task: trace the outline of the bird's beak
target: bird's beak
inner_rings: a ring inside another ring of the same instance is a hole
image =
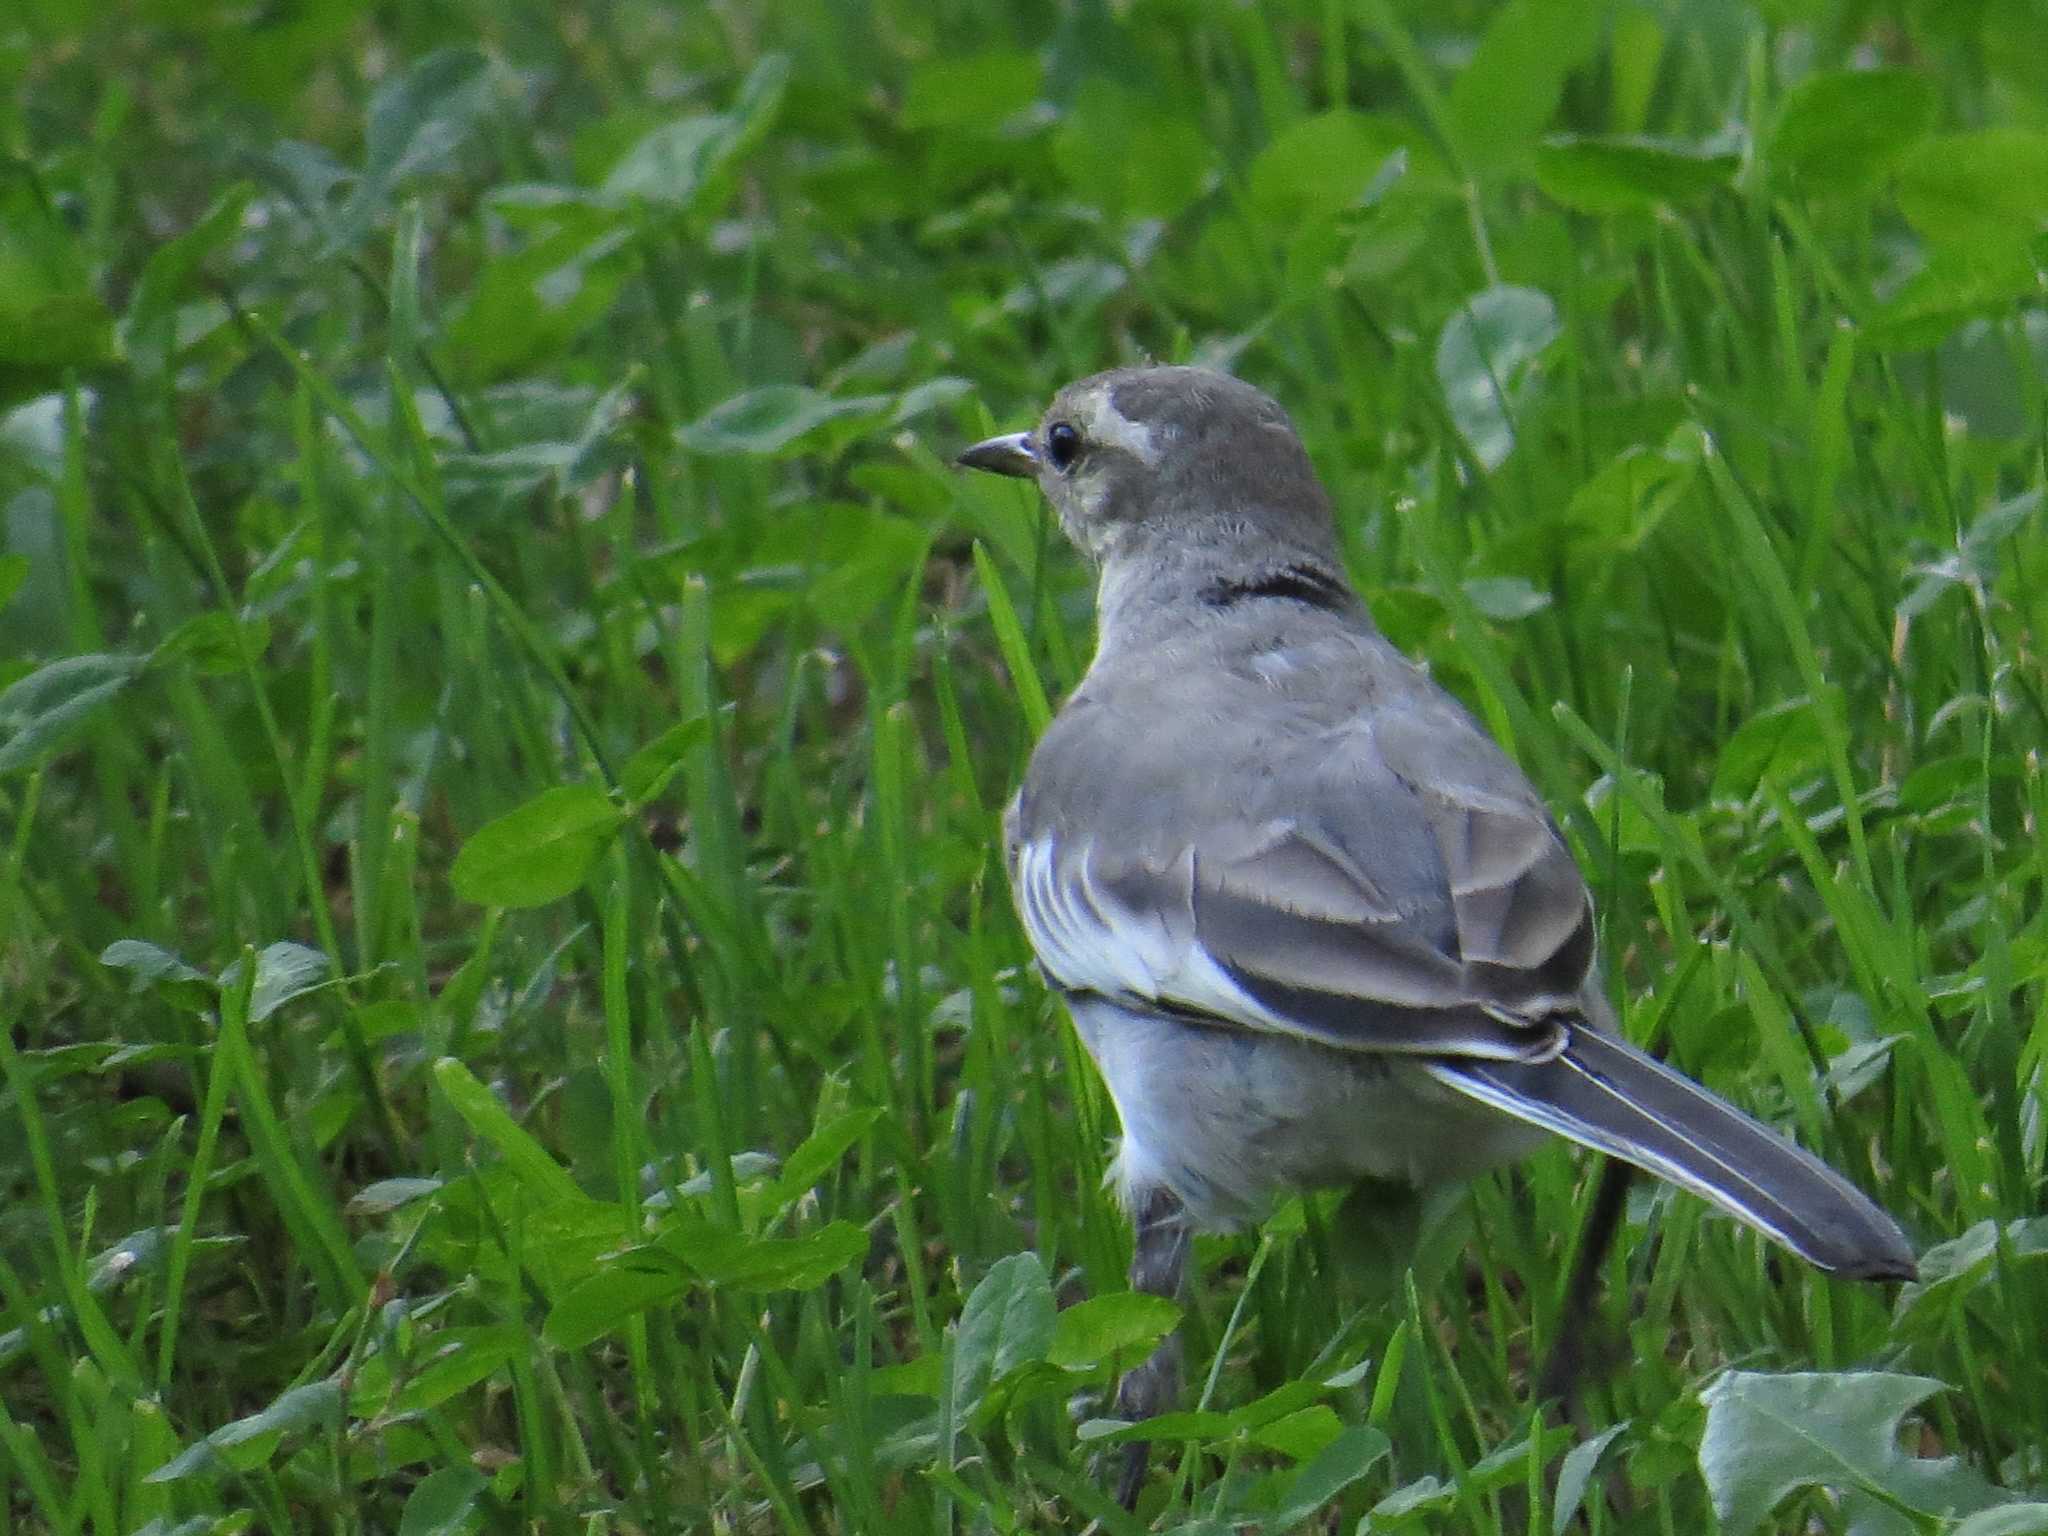
[[[958,455],[956,462],[960,466],[1018,478],[1034,478],[1040,464],[1029,433],[1020,432],[991,438],[973,445]]]

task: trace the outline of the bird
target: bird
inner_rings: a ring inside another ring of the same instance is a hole
[[[1597,964],[1594,902],[1568,843],[1531,781],[1462,705],[1381,633],[1341,561],[1333,506],[1287,413],[1271,396],[1234,376],[1196,366],[1139,366],[1098,373],[1060,389],[1035,427],[974,443],[958,465],[1035,482],[1065,535],[1097,569],[1097,648],[1084,675],[1039,739],[1003,824],[1013,901],[1045,982],[1062,1001],[1112,1100],[1121,1129],[1107,1178],[1133,1219],[1132,1289],[1171,1297],[1182,1288],[1190,1232],[1241,1230],[1285,1194],[1383,1180],[1425,1193],[1519,1160],[1556,1133],[1687,1189],[1827,1273],[1871,1280],[1912,1279],[1916,1255],[1896,1221],[1828,1165],[1627,1040]],[[1171,1337],[1118,1385],[1117,1413],[1138,1420],[1168,1408],[1179,1394],[1178,1340]],[[1118,1497],[1130,1508],[1145,1472],[1141,1450],[1128,1461]]]

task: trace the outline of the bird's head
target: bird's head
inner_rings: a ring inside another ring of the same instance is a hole
[[[1265,393],[1228,375],[1197,367],[1167,366],[1112,370],[1085,378],[1060,390],[1034,429],[983,440],[958,456],[962,466],[1036,480],[1070,539],[1096,562],[1107,562],[1146,546],[1181,546],[1215,540],[1236,544],[1249,534],[1267,535],[1286,544],[1320,550],[1332,545],[1329,503],[1285,411]]]

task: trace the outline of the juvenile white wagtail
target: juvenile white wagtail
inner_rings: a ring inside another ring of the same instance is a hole
[[[1552,1131],[1636,1165],[1699,1195],[1826,1271],[1864,1278],[1911,1278],[1915,1256],[1893,1220],[1822,1162],[1625,1041],[1600,985],[1590,893],[1534,787],[1467,712],[1381,636],[1343,571],[1327,496],[1282,408],[1250,385],[1202,368],[1156,367],[1103,372],[1062,389],[1035,430],[987,439],[960,454],[961,465],[1036,481],[1072,542],[1099,566],[1098,648],[1086,676],[1039,743],[1005,824],[1014,901],[1047,979],[1064,999],[1122,1120],[1112,1177],[1138,1228],[1133,1287],[1167,1295],[1178,1289],[1189,1227],[1228,1228],[1259,1217],[1277,1193],[1378,1179],[1429,1188],[1520,1158]],[[1124,1380],[1118,1407],[1132,1418],[1159,1411],[1178,1391],[1171,1346]]]

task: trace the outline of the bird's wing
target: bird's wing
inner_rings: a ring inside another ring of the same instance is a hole
[[[1180,817],[1158,819],[1187,828],[1184,837],[1130,838],[1088,815],[1077,826],[1019,825],[1011,863],[1018,908],[1043,966],[1057,985],[1230,1024],[1302,1035],[1344,1048],[1504,1060],[1542,1060],[1563,1047],[1562,1018],[1575,1014],[1592,955],[1591,906],[1571,855],[1521,777],[1461,713],[1422,723],[1437,776],[1424,783],[1395,767],[1419,745],[1398,721],[1370,722],[1313,743],[1242,810],[1203,809],[1198,788]],[[1445,723],[1479,742],[1478,772],[1460,772],[1462,739],[1445,752]]]

